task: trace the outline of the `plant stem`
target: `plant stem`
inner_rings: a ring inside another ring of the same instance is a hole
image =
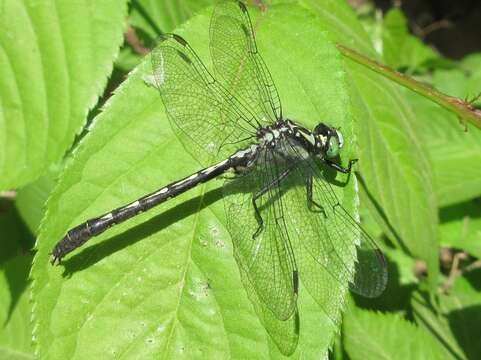
[[[384,65],[338,43],[336,48],[346,57],[395,82],[425,97],[457,115],[463,120],[469,122],[481,130],[481,110],[476,109],[470,102],[454,97],[445,94],[438,91],[433,88]]]

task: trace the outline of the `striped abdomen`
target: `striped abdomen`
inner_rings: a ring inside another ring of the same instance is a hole
[[[52,252],[52,264],[61,260],[68,253],[79,247],[91,238],[100,234],[112,226],[120,223],[140,213],[150,209],[194,187],[199,184],[210,180],[233,168],[242,166],[246,166],[253,153],[257,150],[256,145],[245,150],[239,151],[227,159],[215,165],[204,169],[181,180],[172,183],[155,192],[147,195],[130,204],[118,208],[104,215],[90,219],[83,223],[69,230],[62,240],[57,243]]]

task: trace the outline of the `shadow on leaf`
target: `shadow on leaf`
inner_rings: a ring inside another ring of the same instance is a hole
[[[64,268],[63,277],[69,277],[74,273],[89,267],[108,256],[129,246],[153,234],[158,232],[183,219],[190,216],[216,202],[222,198],[222,189],[216,189],[208,192],[203,195],[193,198],[159,214],[145,222],[137,225],[121,234],[117,235],[99,243],[82,250],[77,254],[62,262]]]
[[[468,359],[479,359],[479,354],[481,354],[481,343],[477,335],[481,333],[481,305],[477,305],[475,306],[470,306],[449,312],[447,316],[451,329],[460,347],[462,348]]]

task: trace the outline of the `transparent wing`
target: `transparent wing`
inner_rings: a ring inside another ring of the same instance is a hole
[[[224,186],[224,197],[227,219],[227,226],[232,238],[234,246],[234,253],[236,260],[247,276],[248,282],[244,281],[246,288],[251,287],[255,290],[256,296],[261,302],[260,306],[268,307],[278,320],[286,320],[292,317],[296,308],[298,279],[295,260],[285,223],[286,214],[280,202],[281,195],[278,187],[269,186],[286,170],[286,164],[282,165],[277,163],[277,159],[270,150],[261,151],[254,167],[248,174],[227,182]],[[262,230],[258,231],[259,226],[253,204],[255,193],[264,192],[256,201],[263,224]],[[257,231],[257,236],[253,236]]]
[[[284,152],[294,154],[299,160],[295,176],[299,183],[304,178],[304,187],[296,186],[296,195],[288,197],[284,200],[285,206],[290,209],[288,229],[294,234],[290,238],[298,238],[293,243],[299,264],[301,280],[322,297],[326,297],[325,291],[332,291],[319,283],[319,265],[323,267],[331,276],[342,284],[348,283],[351,290],[365,297],[375,297],[380,295],[386,287],[387,279],[387,268],[385,258],[375,243],[345,209],[339,201],[329,182],[325,178],[318,164],[311,158],[302,153],[300,149],[292,142],[284,142]],[[306,182],[312,179],[312,200],[308,200],[308,186]]]
[[[211,20],[210,31],[210,50],[216,76],[231,93],[235,94],[239,101],[248,107],[262,125],[267,125],[282,117],[281,105],[276,87],[264,62],[257,50],[253,29],[247,9],[240,1],[226,1],[216,6]]]
[[[184,39],[177,35],[167,34],[162,36],[158,45],[152,52],[152,62],[154,78],[174,130],[188,151],[203,164],[207,165],[219,158],[226,158],[241,147],[246,145],[252,137],[255,137],[256,125],[254,117],[227,91],[213,78],[199,58]]]
[[[254,306],[254,308],[262,324],[277,346],[282,353],[287,356],[293,353],[297,346],[299,335],[299,318],[297,308],[293,315],[288,320],[280,320],[275,315],[260,299],[252,283],[249,279],[247,272],[241,267],[239,268],[244,287],[250,300]]]

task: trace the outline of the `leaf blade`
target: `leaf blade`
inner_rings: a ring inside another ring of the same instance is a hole
[[[48,254],[54,242],[69,228],[88,218],[132,200],[197,169],[196,162],[185,154],[182,146],[173,135],[162,110],[161,100],[155,89],[146,87],[143,77],[148,76],[150,62],[148,58],[132,74],[109,101],[74,154],[48,204],[48,209],[38,242],[39,249],[33,270],[37,348],[41,355],[50,352],[74,358],[104,354],[111,356],[151,356],[163,350],[169,356],[191,357],[228,355],[241,358],[253,352],[277,357],[281,356],[262,327],[245,294],[224,226],[222,206],[218,192],[219,182],[214,182],[210,191],[200,188],[114,229],[89,243],[66,260],[65,267],[70,279],[62,278],[62,269],[48,267]],[[280,6],[271,8],[258,33],[259,47],[284,95],[289,113],[296,114],[311,126],[324,114],[342,123],[344,133],[350,134],[350,116],[345,105],[348,101],[345,84],[338,86],[344,75],[340,65],[340,56],[329,41],[313,52],[312,40],[325,37],[312,16],[296,6]],[[317,331],[301,331],[299,354],[325,352],[336,329],[308,299],[300,303],[309,313],[303,319],[303,328]],[[186,25],[181,34],[189,40],[202,58],[207,59],[208,14],[202,13]],[[300,49],[306,72],[299,71],[298,57],[277,47],[281,40]],[[355,202],[355,189],[350,183],[346,198]],[[298,34],[286,31],[291,25],[303,30]],[[197,334],[216,333],[209,340]],[[312,82],[312,73],[318,73],[319,81]],[[323,333],[322,338],[312,338],[312,333]],[[343,304],[337,303],[336,308],[339,312]],[[101,332],[110,336],[97,336]]]
[[[358,309],[354,310],[345,317],[344,328],[344,345],[349,356],[352,360],[361,359],[413,359],[418,358],[445,359],[447,354],[438,341],[433,336],[423,329],[408,321],[398,314],[384,314]]]
[[[108,1],[93,5],[87,0],[76,3],[57,2],[52,0],[40,4],[34,1],[17,2],[9,0],[4,3],[2,13],[6,31],[1,31],[0,42],[5,51],[1,59],[2,95],[3,110],[0,121],[3,126],[1,133],[9,135],[0,139],[0,171],[3,175],[0,181],[0,189],[16,188],[28,183],[43,173],[49,164],[59,160],[71,144],[75,136],[85,123],[87,111],[94,106],[105,85],[122,37],[126,7],[125,2]],[[96,33],[102,33],[104,37],[97,37]],[[17,41],[11,40],[14,33]]]

